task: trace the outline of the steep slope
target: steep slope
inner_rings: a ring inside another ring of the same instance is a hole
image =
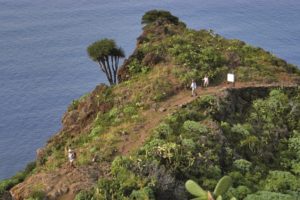
[[[210,189],[222,173],[231,173],[232,163],[240,159],[245,159],[257,164],[263,161],[252,159],[254,152],[249,156],[247,152],[239,153],[240,150],[247,151],[244,146],[253,145],[249,141],[239,150],[233,146],[244,140],[228,142],[237,122],[245,123],[243,113],[248,113],[256,99],[267,98],[272,88],[281,88],[290,92],[289,97],[295,99],[300,78],[297,68],[259,48],[253,47],[237,40],[228,40],[210,31],[202,30],[198,31],[187,29],[182,22],[175,23],[162,17],[144,26],[142,35],[138,38],[136,51],[125,62],[119,72],[120,84],[110,87],[103,85],[97,86],[94,91],[72,102],[63,118],[61,131],[52,137],[44,148],[38,150],[37,165],[21,183],[9,190],[16,199],[24,199],[37,196],[52,199],[66,199],[74,198],[76,194],[89,198],[93,196],[98,199],[186,199],[187,195],[183,187],[183,182],[188,178],[194,178]],[[211,85],[208,89],[198,88],[198,98],[191,97],[188,89],[191,79],[196,79],[199,85],[205,73],[210,77]],[[77,151],[76,169],[67,167],[66,151],[69,145]],[[238,80],[234,88],[226,83],[226,72],[234,72]],[[252,182],[245,178],[245,174],[232,174],[249,182],[243,185],[257,184],[256,180]],[[277,139],[288,139],[294,129],[298,130],[296,125],[290,125],[287,137]],[[281,166],[274,167],[263,163],[262,167],[283,170],[289,169]],[[265,179],[269,170],[258,170],[262,175],[258,179]],[[230,131],[225,135],[224,123],[228,123]],[[222,153],[228,146],[231,157]],[[250,188],[251,193],[256,192],[259,188]],[[265,151],[269,153],[274,149],[270,148]],[[297,110],[298,101],[294,100]],[[10,189],[15,183],[5,188]],[[256,131],[267,131],[262,128]]]

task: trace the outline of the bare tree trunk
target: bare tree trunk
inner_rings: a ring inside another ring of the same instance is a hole
[[[105,60],[107,64],[108,72],[112,81],[112,82],[111,86],[112,85],[116,83],[114,82],[112,73],[111,68],[109,61],[109,56],[105,56]]]
[[[116,56],[111,56],[111,65],[113,73],[113,77],[115,84],[116,82],[116,77],[115,68],[114,57]]]
[[[113,82],[111,77],[111,73],[109,73],[108,69],[110,68],[108,67],[107,66],[104,59],[102,59],[101,62],[104,69],[104,71],[109,82],[111,86],[112,84],[113,86]]]

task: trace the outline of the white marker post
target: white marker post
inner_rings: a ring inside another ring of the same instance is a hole
[[[232,83],[233,87],[235,86],[235,78],[233,73],[228,73],[227,76],[227,82]]]

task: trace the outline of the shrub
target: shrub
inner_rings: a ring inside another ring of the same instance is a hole
[[[191,139],[182,139],[182,144],[185,150],[188,150],[193,151],[196,147],[196,143]]]
[[[46,197],[46,193],[44,191],[40,190],[37,190],[33,191],[33,192],[30,197],[31,198],[26,199],[29,200],[44,200]]]
[[[185,121],[183,125],[183,129],[188,132],[200,134],[203,134],[208,132],[208,129],[204,126],[198,122],[187,120],[189,121]]]
[[[266,180],[265,180],[263,184],[265,190],[273,192],[283,192],[283,193],[289,190],[296,191],[299,187],[300,189],[300,182],[298,178],[289,172],[283,171],[270,171],[268,176]]]
[[[300,159],[300,133],[296,131],[294,131],[293,135],[290,139],[289,137],[288,144],[289,150],[297,155],[298,155],[299,161]]]
[[[248,161],[243,159],[238,159],[240,160],[235,160],[233,164],[233,165],[235,168],[243,173],[249,172],[251,168],[252,164],[252,163]]]
[[[162,10],[150,10],[143,15],[141,24],[149,24],[154,22],[160,19],[165,20],[166,20],[172,23],[177,24],[179,23],[179,21],[178,17],[172,15],[170,12]]]
[[[145,73],[149,71],[150,69],[149,67],[141,64],[137,59],[133,59],[128,66],[128,67],[130,74]]]
[[[76,195],[75,200],[92,200],[93,198],[93,191],[81,191]]]
[[[131,194],[129,199],[134,200],[152,200],[156,199],[154,197],[154,193],[151,188],[147,187],[146,187],[144,188],[143,188],[139,190],[134,190]]]
[[[166,138],[173,133],[173,131],[171,127],[167,124],[166,123],[162,123],[154,130],[156,131],[154,131],[157,136],[162,139],[165,139]]]
[[[123,110],[123,113],[127,116],[131,116],[137,114],[137,108],[135,106],[129,105],[127,106],[125,106]]]
[[[228,196],[231,196],[229,197],[233,196],[237,198],[238,199],[244,199],[247,195],[252,193],[250,189],[248,187],[244,186],[240,185],[242,186],[238,186],[237,188],[230,188],[228,192]]]
[[[267,191],[260,191],[254,194],[249,195],[243,200],[296,200],[290,195],[279,193],[271,192]]]

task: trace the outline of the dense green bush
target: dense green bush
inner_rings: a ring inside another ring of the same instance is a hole
[[[139,190],[135,190],[131,193],[130,198],[132,200],[153,200],[155,199],[154,196],[152,189],[148,187],[144,187],[146,188],[143,188]]]
[[[252,193],[252,192],[248,187],[241,185],[236,188],[230,188],[227,194],[228,197],[236,197],[237,199],[241,199],[241,200],[245,198],[247,195]]]
[[[139,73],[144,73],[144,74],[148,72],[150,69],[149,67],[141,64],[137,59],[133,59],[128,66],[129,70],[129,73],[133,75]]]
[[[177,24],[179,23],[179,21],[178,17],[172,15],[169,11],[159,10],[150,10],[143,15],[142,20],[142,24],[148,24],[156,21],[160,19],[165,20],[166,20],[172,23]]]
[[[240,160],[236,160],[233,162],[233,166],[238,170],[243,173],[249,172],[252,166],[252,163],[248,161],[243,159],[238,159]]]
[[[185,121],[183,125],[183,129],[188,132],[190,133],[203,134],[208,132],[208,129],[204,126],[198,122],[193,121],[189,120],[187,121]]]
[[[288,191],[298,191],[296,190],[300,188],[300,179],[295,176],[289,172],[281,171],[270,171],[268,176],[266,180],[262,183],[264,190],[274,192],[278,192],[285,193]]]
[[[259,192],[258,192],[254,194],[249,195],[244,199],[247,200],[296,200],[296,198],[294,198],[290,195],[278,193],[273,192],[261,191]]]
[[[81,191],[76,195],[75,200],[92,200],[94,199],[93,196],[94,191]]]

